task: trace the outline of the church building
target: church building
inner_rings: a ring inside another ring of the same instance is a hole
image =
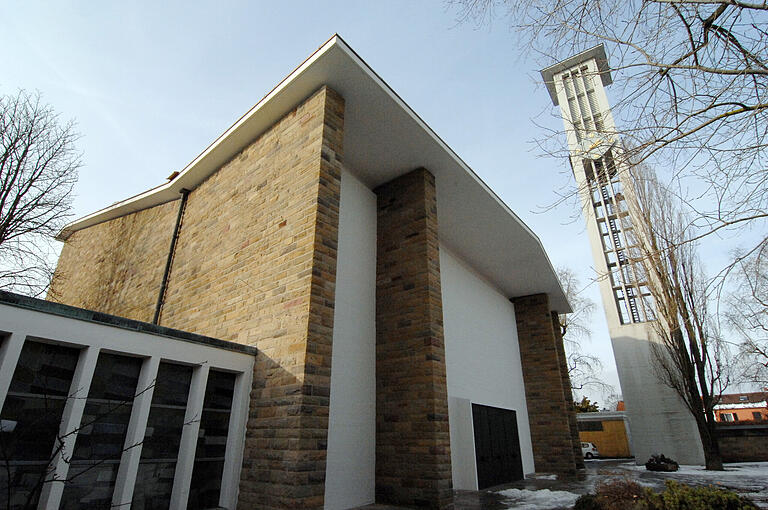
[[[333,36],[186,166],[161,185],[70,223],[58,236],[64,243],[50,299],[68,305],[247,346],[256,352],[236,498],[222,493],[221,501],[237,501],[237,508],[351,508],[375,502],[430,508],[450,508],[453,489],[483,489],[537,472],[571,476],[583,465],[558,316],[571,310],[539,238],[339,36]],[[522,170],[509,160],[510,177]]]

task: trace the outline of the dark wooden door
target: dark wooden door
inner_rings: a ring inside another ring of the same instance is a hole
[[[485,488],[506,483],[523,478],[523,472],[517,423],[515,411],[476,404],[472,404],[478,484],[479,489]]]

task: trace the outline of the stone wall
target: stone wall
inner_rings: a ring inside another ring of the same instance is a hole
[[[324,86],[294,109],[189,194],[159,324],[258,347],[260,352],[256,363],[239,500],[239,508],[323,508],[327,432],[344,110],[344,99]],[[76,232],[67,243],[57,270],[61,276],[62,302],[143,320],[152,318],[178,206],[176,201]],[[100,286],[110,282],[116,297]],[[103,259],[102,265],[91,263]]]
[[[567,404],[566,394],[552,314],[550,310],[548,297],[544,294],[538,294],[513,299],[523,372],[535,467],[538,473],[554,473],[564,477],[575,476],[577,469],[577,464],[569,414],[573,412],[572,407]]]
[[[749,425],[719,425],[717,429],[718,440],[721,454],[724,462],[763,462],[768,461],[768,424],[751,424]]]
[[[566,410],[574,453],[574,460],[578,469],[583,469],[585,466],[580,444],[580,440],[571,382],[569,375],[567,358],[564,348],[563,337],[558,312],[552,312],[552,325],[555,338],[555,345],[557,352]]]
[[[436,194],[434,176],[424,169],[417,169],[376,189],[378,214],[377,225],[376,358],[377,397],[376,474],[376,501],[417,507],[448,508],[452,497],[449,429],[440,276]]]
[[[179,204],[177,200],[153,208],[141,211],[90,227],[73,233],[63,246],[53,283],[48,295],[49,300],[147,322],[152,322]]]

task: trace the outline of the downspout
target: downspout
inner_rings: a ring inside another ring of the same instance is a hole
[[[152,324],[158,324],[162,307],[164,303],[165,294],[169,276],[175,251],[176,244],[179,236],[182,218],[185,210],[187,201],[190,191],[186,189],[182,188],[180,192],[182,194],[176,221],[171,240],[168,254],[164,272],[158,297]]]

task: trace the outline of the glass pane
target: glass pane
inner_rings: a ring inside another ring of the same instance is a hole
[[[139,466],[131,510],[165,510],[169,508],[176,464],[175,458],[172,462],[155,461],[153,460],[148,461],[142,460]]]
[[[209,373],[203,405],[190,492],[188,503],[188,509],[193,510],[213,508],[218,506],[230,416],[236,375],[234,374],[211,370]]]
[[[23,346],[18,363],[11,382],[9,393],[31,393],[39,395],[57,396],[66,397],[69,393],[70,386],[80,351],[76,349],[62,346],[31,341],[27,341]]]
[[[73,509],[107,509],[111,508],[112,497],[120,461],[108,461],[98,464],[73,461],[69,468],[68,481],[63,494],[60,509],[64,510]]]
[[[82,419],[68,476],[68,480],[62,496],[62,508],[108,508],[111,504],[118,466],[124,447],[125,438],[142,363],[142,359],[106,353],[100,353],[97,363]]]
[[[0,469],[0,508],[17,509],[36,506],[42,485],[49,471],[62,414],[79,356],[78,349],[26,340],[21,352],[0,417],[0,459],[6,461],[6,469]]]
[[[132,510],[146,510],[158,508],[168,508],[184,421],[189,390],[193,368],[161,361],[159,367],[141,455],[141,459],[134,493]]]

